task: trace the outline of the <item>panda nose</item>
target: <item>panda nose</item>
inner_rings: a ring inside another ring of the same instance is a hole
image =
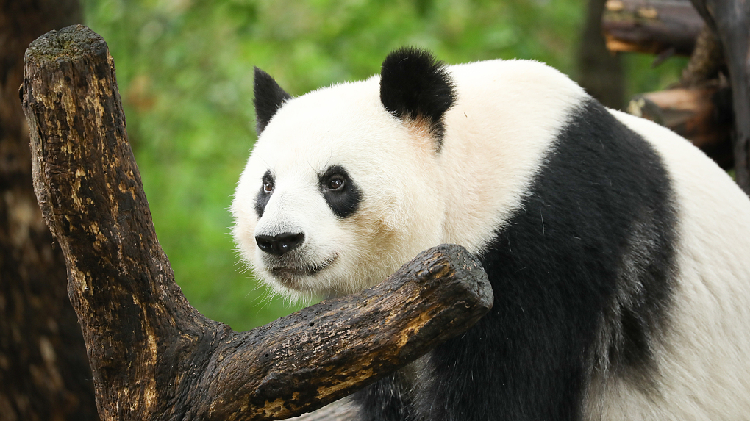
[[[255,236],[256,242],[259,248],[264,252],[279,256],[293,250],[303,243],[304,239],[304,233],[287,233],[289,232],[276,235],[266,235],[260,234]]]

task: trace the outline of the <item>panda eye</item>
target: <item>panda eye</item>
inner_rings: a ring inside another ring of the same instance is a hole
[[[319,175],[318,181],[318,185],[323,197],[330,208],[335,215],[340,218],[345,218],[356,212],[362,199],[362,194],[358,188],[356,183],[350,176],[346,169],[340,165],[332,165],[326,169],[326,171]]]
[[[336,174],[330,177],[327,182],[327,189],[333,191],[338,191],[344,188],[345,184],[345,178],[341,175]]]
[[[264,193],[269,194],[273,192],[274,188],[274,182],[272,178],[268,177],[264,177],[263,180],[262,189]]]
[[[263,191],[266,193],[272,193],[274,188],[273,183],[269,182],[264,182],[263,185]]]

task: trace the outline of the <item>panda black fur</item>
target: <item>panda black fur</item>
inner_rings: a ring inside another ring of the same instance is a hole
[[[421,50],[403,48],[386,57],[381,74],[366,81],[337,85],[293,99],[270,76],[256,68],[255,101],[259,139],[239,182],[232,209],[236,221],[234,235],[243,258],[279,293],[340,295],[374,285],[425,248],[446,242],[462,244],[481,259],[494,289],[493,310],[465,334],[439,346],[411,366],[353,395],[363,420],[659,420],[744,419],[750,411],[750,381],[747,351],[750,315],[750,201],[721,170],[684,139],[652,123],[602,107],[565,76],[542,64],[525,61],[490,61],[446,67]]]

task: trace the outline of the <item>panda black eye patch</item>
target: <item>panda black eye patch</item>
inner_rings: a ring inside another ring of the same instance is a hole
[[[256,197],[255,206],[255,211],[260,219],[263,215],[264,210],[274,190],[275,186],[275,182],[274,178],[269,170],[267,170],[262,177],[262,181],[260,190]]]
[[[320,190],[326,202],[336,216],[341,218],[345,218],[357,211],[362,198],[361,192],[356,185],[347,172],[342,166],[335,165],[327,168],[325,172],[319,175],[319,182]]]

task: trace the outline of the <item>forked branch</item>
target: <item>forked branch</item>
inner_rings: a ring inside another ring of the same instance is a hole
[[[339,299],[326,301],[251,331],[238,333],[221,323],[207,319],[189,305],[176,283],[167,258],[158,243],[136,163],[127,140],[124,115],[115,79],[113,60],[103,39],[84,26],[75,26],[41,36],[27,49],[22,99],[31,134],[34,186],[47,223],[64,252],[69,276],[68,291],[82,328],[93,373],[99,411],[103,419],[136,420],[241,420],[282,419],[313,410],[344,396],[413,361],[439,343],[466,330],[491,308],[492,292],[482,267],[466,250],[458,246],[440,246],[422,253],[377,287]]]

